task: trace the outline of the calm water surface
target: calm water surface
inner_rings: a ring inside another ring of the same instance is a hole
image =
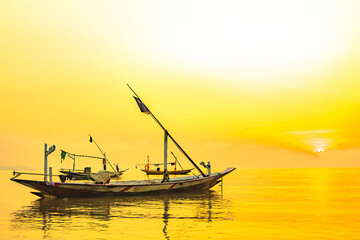
[[[257,170],[239,169],[224,178],[223,193],[220,186],[216,186],[210,191],[176,195],[172,194],[154,195],[142,197],[124,197],[81,199],[65,199],[41,200],[30,193],[30,189],[10,181],[11,171],[0,171],[1,177],[0,239],[360,239],[360,168],[334,169],[277,169]],[[124,181],[134,175],[131,171],[123,176]]]

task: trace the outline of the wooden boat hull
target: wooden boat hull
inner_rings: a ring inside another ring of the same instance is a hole
[[[112,196],[119,196],[156,193],[163,192],[189,191],[209,189],[221,181],[220,179],[227,174],[235,170],[235,168],[229,168],[221,172],[212,174],[211,176],[201,177],[203,176],[195,176],[178,178],[174,178],[169,182],[162,183],[158,180],[138,181],[134,181],[130,182],[120,181],[107,184],[81,183],[65,183],[57,182],[51,183],[42,181],[26,180],[16,179],[12,178],[11,180],[36,190],[40,192],[42,196],[51,196],[60,198],[83,197]]]
[[[169,171],[168,172],[169,175],[183,175],[187,174],[194,169],[185,169],[185,170]],[[163,175],[164,173],[164,171],[150,170],[141,169],[141,171],[145,172],[148,175]]]

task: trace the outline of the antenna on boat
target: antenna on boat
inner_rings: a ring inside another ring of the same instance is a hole
[[[169,177],[167,171],[167,137],[169,137],[178,148],[186,157],[195,167],[201,174],[204,178],[206,176],[197,165],[181,147],[170,134],[165,128],[159,121],[151,112],[145,105],[141,100],[140,98],[132,88],[131,88],[128,83],[127,85],[129,88],[135,95],[134,97],[140,109],[140,111],[151,116],[165,132],[164,143],[164,177],[163,181],[169,181]]]
[[[94,142],[97,147],[104,157],[104,158],[109,164],[113,170],[115,173],[116,171],[113,166],[112,166],[110,162],[107,158],[106,155],[101,149],[89,133],[90,138],[90,142]]]

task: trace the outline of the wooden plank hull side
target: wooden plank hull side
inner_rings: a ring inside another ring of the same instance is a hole
[[[205,181],[197,181],[193,183],[181,183],[183,182],[152,185],[135,185],[123,186],[101,185],[97,185],[93,184],[89,186],[79,184],[79,186],[70,186],[69,184],[55,183],[53,186],[47,185],[43,182],[39,182],[27,180],[14,180],[17,182],[26,186],[30,186],[35,189],[46,195],[48,195],[62,198],[67,197],[85,197],[108,196],[118,196],[133,195],[148,194],[162,192],[189,191],[202,190],[209,189],[217,183],[216,179],[209,179]]]
[[[229,169],[223,172],[207,177],[202,177],[185,180],[173,181],[162,183],[145,183],[123,184],[119,183],[113,184],[69,183],[62,183],[58,182],[51,184],[40,181],[13,179],[12,180],[26,186],[30,187],[39,191],[44,195],[48,195],[60,198],[81,197],[113,196],[140,195],[165,192],[185,191],[189,192],[197,190],[204,190],[209,189],[218,183],[220,178],[236,169]]]
[[[187,169],[185,170],[169,171],[168,172],[169,175],[184,175],[189,173],[192,169]],[[142,169],[140,170],[144,172],[148,175],[163,175],[164,173],[164,171],[150,170],[146,170]]]

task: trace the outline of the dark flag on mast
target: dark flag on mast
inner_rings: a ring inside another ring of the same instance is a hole
[[[68,153],[62,150],[61,151],[61,164],[64,159],[65,161],[66,153]]]
[[[93,140],[91,136],[90,137],[90,142],[93,142]]]
[[[145,105],[139,98],[135,97],[134,97],[142,113],[149,114],[150,114],[150,111],[149,110]]]

